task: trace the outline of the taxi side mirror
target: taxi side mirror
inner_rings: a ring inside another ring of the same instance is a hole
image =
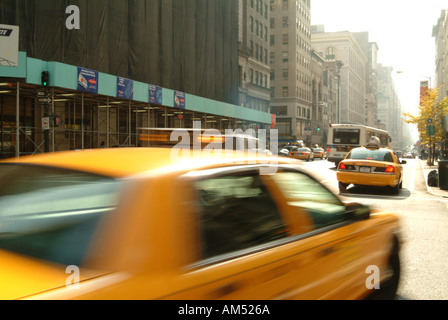
[[[405,160],[401,160],[400,164],[405,164],[408,162]]]
[[[345,204],[346,208],[346,212],[350,219],[357,220],[365,220],[369,218],[370,216],[370,209],[368,206],[358,203],[347,203],[349,204]]]

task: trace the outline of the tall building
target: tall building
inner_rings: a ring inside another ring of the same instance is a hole
[[[377,116],[378,122],[377,127],[388,131],[391,136],[393,145],[402,140],[403,131],[402,126],[403,128],[402,112],[400,102],[398,98],[392,76],[393,68],[389,66],[383,66],[382,64],[378,64],[378,103]]]
[[[441,99],[448,96],[448,32],[448,17],[447,10],[442,10],[439,18],[436,25],[433,28],[433,33],[432,35],[435,39],[435,74],[434,85],[436,88],[440,87],[439,94]]]
[[[269,54],[269,11],[268,0],[238,0],[238,20],[239,68],[239,105],[245,107],[265,112],[269,112],[270,95],[270,70],[268,62]]]
[[[276,115],[276,126],[279,136],[291,136],[305,141],[311,133],[312,109],[311,50],[311,15],[310,0],[270,0],[270,55],[269,59],[271,71],[271,113]]]
[[[19,26],[18,67],[5,66],[0,62],[0,158],[73,149],[88,149],[103,146],[110,147],[139,146],[139,128],[146,127],[168,128],[191,128],[199,121],[202,128],[230,129],[254,127],[264,128],[271,126],[271,115],[267,110],[268,75],[266,45],[268,0],[245,1],[254,12],[254,36],[246,38],[248,44],[253,38],[254,50],[248,59],[254,70],[251,80],[252,98],[261,92],[263,104],[248,98],[251,108],[240,107],[239,86],[239,52],[246,50],[242,43],[238,48],[239,32],[239,0],[165,0],[75,1],[79,10],[79,29],[67,28],[67,1],[1,0],[0,5],[0,20],[3,25]],[[45,87],[41,80],[42,72],[48,72],[49,79]],[[4,47],[0,42],[0,54]]]
[[[378,50],[379,48],[376,42],[369,42],[369,32],[357,32],[356,33],[352,33],[355,38],[361,47],[368,59],[366,66],[365,78],[366,86],[366,99],[365,103],[366,113],[366,125],[370,126],[375,127],[376,118],[377,102],[377,86]]]
[[[341,61],[343,64],[340,71],[340,96],[339,123],[367,124],[366,115],[366,73],[366,69],[368,58],[352,33],[347,31],[335,32],[321,32],[313,32],[311,41],[313,49],[321,55],[328,61],[337,60]]]

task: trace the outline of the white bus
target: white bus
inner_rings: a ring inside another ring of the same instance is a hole
[[[327,155],[328,161],[333,162],[338,165],[340,161],[344,159],[348,152],[355,147],[365,146],[369,142],[370,137],[375,136],[379,138],[382,147],[389,147],[390,139],[389,133],[387,131],[371,127],[353,124],[333,124],[329,126],[327,142]]]

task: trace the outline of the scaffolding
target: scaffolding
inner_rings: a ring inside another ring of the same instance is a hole
[[[50,125],[48,132],[48,142],[49,152],[90,149],[104,147],[136,147],[138,128],[150,127],[157,128],[193,128],[193,122],[200,121],[201,128],[222,130],[240,128],[244,130],[251,128],[255,130],[263,124],[233,118],[141,102],[53,87],[49,91],[51,100],[48,105]],[[43,120],[44,116],[44,105],[39,102],[38,92],[43,87],[22,82],[6,81],[0,82],[0,158],[9,158],[46,152]]]

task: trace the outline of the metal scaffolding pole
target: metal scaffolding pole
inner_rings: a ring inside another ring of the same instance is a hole
[[[20,154],[20,118],[19,114],[20,108],[20,84],[21,83],[17,82],[16,95],[16,143],[15,154],[16,158],[19,158]]]

